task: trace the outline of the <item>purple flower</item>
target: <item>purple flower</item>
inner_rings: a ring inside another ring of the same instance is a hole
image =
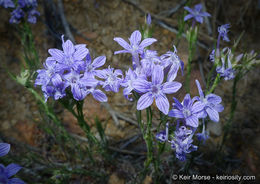
[[[152,74],[152,72],[157,65],[163,66],[164,68],[164,61],[157,55],[157,51],[150,50],[146,50],[142,55],[141,65],[142,67],[142,73],[145,74],[146,77],[150,77]]]
[[[10,144],[4,143],[0,143],[0,157],[5,156],[7,153],[8,155],[8,153],[10,150]]]
[[[221,97],[218,96],[214,94],[209,94],[205,97],[203,92],[201,88],[201,86],[198,80],[196,80],[196,84],[199,92],[200,97],[198,99],[200,102],[204,104],[204,109],[200,112],[198,116],[202,118],[206,118],[207,114],[211,120],[215,122],[218,122],[219,120],[219,112],[222,112],[224,109],[224,107],[220,104],[222,100]]]
[[[209,56],[209,60],[214,63],[215,61],[215,49],[213,49]]]
[[[179,58],[177,54],[177,50],[175,46],[173,46],[174,48],[174,52],[170,51],[169,51],[165,54],[161,56],[161,59],[165,61],[165,63],[166,67],[170,67],[167,78],[167,81],[172,81],[176,78],[178,70],[179,70],[180,67],[181,69],[182,74],[183,76],[184,66],[184,62]]]
[[[73,46],[75,45],[69,40],[68,39],[65,43],[64,40],[64,35],[62,35],[62,45],[63,51],[56,49],[49,49],[48,51],[51,56],[51,58],[59,63],[61,68],[65,69],[70,71],[72,69],[76,70],[79,68],[81,68],[84,63],[83,59],[86,57],[89,52],[85,45],[83,44]]]
[[[92,76],[96,76],[98,72],[99,74],[100,70],[95,70],[98,68],[104,65],[106,61],[106,57],[104,56],[100,56],[94,59],[92,63],[91,62],[91,58],[89,53],[87,56],[85,70],[85,75]]]
[[[146,22],[148,26],[151,25],[151,21],[152,22],[150,13],[149,12],[146,18]]]
[[[165,142],[168,141],[168,133],[169,129],[168,131],[169,127],[168,128],[169,124],[167,122],[166,124],[166,130],[160,132],[156,134],[156,139],[161,142]]]
[[[11,12],[11,17],[9,21],[11,24],[16,24],[20,23],[20,20],[23,16],[24,18],[24,13],[22,9],[18,6],[18,7]]]
[[[194,19],[192,20],[200,23],[203,23],[203,17],[206,17],[211,16],[210,14],[206,12],[202,12],[202,4],[198,4],[196,5],[195,5],[194,9],[188,8],[190,7],[185,6],[184,9],[188,11],[191,14],[189,14],[184,17],[184,21],[186,21],[192,18]]]
[[[221,77],[224,77],[224,80],[232,80],[235,76],[235,71],[232,67],[232,66],[229,55],[228,53],[227,58],[227,67],[225,61],[225,57],[223,57],[221,58],[222,64],[222,66],[218,66],[216,69],[216,72],[220,74]]]
[[[95,97],[93,98],[100,102],[107,102],[107,97],[105,93],[98,89],[97,88],[98,84],[97,84],[95,85],[94,85],[90,87],[86,87],[86,95],[91,94],[93,95],[91,96]]]
[[[175,102],[173,105],[173,109],[169,112],[168,116],[178,118],[184,119],[186,123],[186,125],[197,128],[199,124],[198,117],[199,119],[198,113],[203,110],[204,106],[204,104],[199,101],[194,103],[194,101],[197,99],[193,98],[192,100],[189,94],[186,94],[182,103],[181,103],[175,98],[173,98]]]
[[[38,0],[18,0],[18,4],[23,8],[30,7],[37,7],[38,6],[37,1]]]
[[[127,99],[132,101],[132,98],[129,98],[129,95],[133,94],[132,93],[133,88],[134,90],[133,83],[137,78],[137,74],[133,71],[132,70],[130,67],[126,73],[125,77],[122,83],[121,82],[121,86],[125,87],[124,88],[123,93],[126,98]]]
[[[132,54],[133,68],[134,70],[136,67],[140,67],[139,58],[139,54],[142,54],[145,47],[146,47],[157,41],[156,39],[152,38],[148,38],[144,39],[141,43],[141,35],[140,31],[136,30],[131,35],[129,39],[130,43],[129,45],[124,39],[123,39],[119,37],[114,38],[114,42],[115,41],[125,49],[123,50],[117,51],[113,54],[126,53],[130,53]]]
[[[14,8],[15,6],[15,5],[12,0],[0,0],[0,6],[3,6],[5,8]]]
[[[35,81],[35,85],[41,85],[45,86],[48,85],[48,84],[52,78],[56,73],[58,73],[57,67],[58,69],[57,62],[53,60],[52,60],[49,58],[47,58],[46,62],[43,64],[45,69],[43,69],[37,70],[37,74],[38,73],[37,77]]]
[[[201,141],[204,145],[205,143],[205,142],[209,137],[209,132],[207,131],[205,131],[205,127],[204,118],[203,120],[203,129],[201,133],[197,133],[196,135],[199,141]]]
[[[152,75],[152,81],[150,82],[144,79],[136,80],[133,84],[134,89],[138,92],[142,93],[142,95],[139,99],[137,103],[137,108],[138,110],[142,110],[148,107],[153,103],[154,99],[159,110],[165,114],[167,115],[169,110],[169,102],[165,94],[171,94],[176,92],[182,87],[181,83],[177,82],[167,82],[163,83],[164,75],[162,66],[158,66],[154,68]]]
[[[228,29],[230,28],[230,24],[226,24],[222,25],[218,27],[219,37],[222,37],[223,40],[229,42],[230,41],[227,35],[227,34],[229,30]]]
[[[37,70],[38,75],[35,81],[35,85],[40,85],[44,94],[45,100],[46,102],[49,97],[52,97],[56,100],[63,98],[66,94],[66,90],[69,86],[75,100],[83,100],[87,95],[91,93],[95,99],[102,102],[107,101],[107,98],[105,94],[97,88],[102,81],[99,81],[94,77],[102,75],[104,72],[96,69],[104,64],[107,57],[103,56],[97,57],[91,64],[91,58],[88,50],[85,44],[81,44],[75,45],[68,39],[65,43],[62,35],[63,45],[62,43],[63,51],[56,49],[50,49],[47,51],[51,54],[51,58],[49,56],[44,64],[45,69]],[[86,62],[82,59],[86,58]]]
[[[12,24],[16,24],[20,23],[21,19],[25,17],[25,13],[27,13],[27,21],[34,24],[35,22],[36,24],[36,16],[39,16],[40,14],[36,9],[38,5],[37,2],[37,0],[18,0],[18,3],[16,7],[11,14],[11,17],[9,21]],[[14,8],[16,6],[13,4],[12,8]],[[1,4],[1,0],[0,1],[0,6]],[[7,3],[8,0],[6,0]],[[9,2],[11,2],[10,0]]]
[[[105,90],[108,91],[118,92],[121,84],[123,81],[123,75],[121,70],[119,69],[114,70],[114,68],[111,68],[109,65],[107,69],[104,69],[99,73],[96,75],[100,78],[105,79],[105,81],[101,81],[100,83]]]
[[[176,158],[180,160],[181,161],[185,161],[186,159],[186,154],[197,150],[197,146],[190,144],[193,142],[192,137],[192,131],[187,129],[185,126],[181,126],[178,130],[176,130],[174,135],[175,135],[174,139],[170,141],[171,143],[172,148],[175,149],[176,154]]]
[[[32,9],[28,12],[28,16],[27,21],[30,23],[35,24],[37,20],[36,15],[39,16],[40,16],[40,14],[36,9]]]
[[[15,164],[11,163],[13,164],[9,164],[6,168],[4,165],[0,164],[0,183],[7,184],[24,184],[24,183],[21,179],[17,178],[9,178],[11,177],[17,173],[22,167],[18,166],[20,165]]]
[[[78,100],[78,101],[82,100],[86,97],[87,93],[87,87],[91,87],[97,85],[98,81],[94,78],[88,78],[82,74],[78,73],[74,71],[71,72],[63,76],[66,81],[71,88],[71,91],[73,95],[74,99]]]

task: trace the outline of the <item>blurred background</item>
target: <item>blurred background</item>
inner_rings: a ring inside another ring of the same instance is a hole
[[[151,13],[154,32],[152,36],[158,40],[151,48],[157,50],[159,54],[163,54],[172,48],[176,41],[176,33],[178,29],[178,20],[184,11],[183,6],[188,1],[182,0],[63,0],[63,11],[69,28],[76,43],[85,43],[90,51],[93,58],[102,55],[107,57],[106,66],[111,66],[125,70],[131,65],[130,54],[113,55],[114,51],[120,50],[120,46],[112,38],[121,37],[127,39],[133,31],[139,29],[145,22],[145,13]],[[48,135],[43,129],[44,125],[50,123],[43,118],[34,98],[26,89],[15,82],[8,76],[7,69],[12,73],[19,74],[20,68],[24,61],[23,52],[19,32],[16,26],[9,24],[10,12],[0,6],[0,29],[0,84],[0,139],[11,144],[10,159],[16,161],[25,168],[18,176],[28,183],[54,183],[51,177],[61,175],[54,172],[48,172],[49,165],[45,162],[34,164],[34,159],[27,160],[28,153],[33,152],[40,153],[50,163],[62,163],[63,158],[53,137]],[[238,103],[229,136],[224,145],[221,159],[215,159],[216,148],[223,135],[223,127],[230,112],[232,81],[222,81],[214,93],[222,97],[225,110],[220,115],[220,123],[209,123],[210,138],[205,145],[200,145],[199,150],[195,153],[197,157],[190,169],[192,173],[198,173],[202,175],[225,173],[243,175],[254,175],[259,179],[260,163],[260,117],[260,100],[259,96],[260,90],[259,74],[260,68],[256,67],[252,70],[239,82],[237,95]],[[97,115],[105,130],[112,157],[112,163],[102,162],[98,164],[94,170],[104,173],[105,179],[101,180],[96,176],[80,174],[71,174],[66,183],[135,183],[134,177],[139,172],[145,158],[145,146],[135,119],[135,108],[133,104],[125,99],[121,93],[108,93],[110,107],[103,106],[89,95],[86,99],[84,106],[84,116],[90,119],[93,132],[97,132],[94,121]],[[230,22],[231,26],[229,34],[230,43],[222,43],[221,47],[231,46],[243,31],[245,32],[236,50],[237,54],[254,50],[259,53],[260,39],[260,0],[210,0],[198,1],[189,1],[191,7],[198,3],[203,3],[205,8],[212,16],[201,25],[198,39],[201,44],[196,51],[193,63],[191,90],[192,96],[197,95],[197,89],[195,85],[195,79],[200,79],[201,71],[207,73],[211,66],[208,58],[217,37],[217,26]],[[41,14],[36,23],[31,26],[35,40],[36,48],[42,63],[48,56],[48,48],[61,48],[60,34],[65,34],[66,38],[69,38],[62,23],[58,0],[39,1],[38,9]],[[71,114],[56,104],[54,109],[71,135],[80,139],[84,134]],[[171,183],[171,175],[180,168],[181,163],[170,163],[170,153],[162,155],[165,165],[163,169],[165,177],[165,183]],[[188,44],[184,37],[178,47],[178,55],[186,65],[188,56]],[[178,98],[183,99],[184,95],[184,89],[174,95]],[[147,176],[144,183],[152,183],[151,177]],[[176,80],[181,82],[185,81],[180,74]]]

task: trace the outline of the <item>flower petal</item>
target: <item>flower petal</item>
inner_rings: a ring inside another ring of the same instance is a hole
[[[171,82],[172,81],[176,78],[179,67],[177,64],[172,64],[170,68],[170,71],[168,72],[167,81]]]
[[[207,112],[209,116],[212,121],[217,122],[219,121],[219,113],[215,110],[209,107],[206,108],[206,112]]]
[[[143,40],[139,46],[139,48],[143,49],[148,46],[152,44],[157,41],[156,39],[152,38],[147,38]]]
[[[173,109],[169,111],[168,116],[178,118],[184,118],[182,111],[175,109]]]
[[[69,40],[66,41],[66,42],[62,44],[63,50],[65,55],[68,56],[72,55],[75,51],[75,49],[73,43]]]
[[[162,92],[167,94],[171,94],[176,92],[181,88],[182,84],[178,82],[167,82],[163,84],[163,87]]]
[[[139,44],[141,40],[141,36],[142,38],[140,31],[137,30],[133,32],[130,37],[129,40],[132,46],[133,45],[139,45]]]
[[[184,17],[184,21],[186,21],[194,17],[192,14],[189,14]]]
[[[8,153],[10,150],[10,144],[4,143],[0,143],[0,157],[5,156],[7,153],[8,155]]]
[[[191,109],[192,111],[192,113],[197,113],[203,110],[205,106],[204,103],[203,103],[199,101],[197,103],[196,101],[193,105]]]
[[[152,93],[148,92],[148,93],[143,94],[139,99],[137,103],[137,110],[142,110],[150,106],[153,102],[153,100]]]
[[[222,100],[220,96],[214,94],[210,94],[206,96],[208,102],[211,103],[216,104],[220,104]]]
[[[191,99],[190,94],[186,94],[183,101],[183,105],[186,107],[189,107],[191,104]]]
[[[193,115],[187,118],[186,119],[186,125],[197,128],[199,124],[198,117],[195,115]]]
[[[104,65],[106,61],[106,57],[104,56],[100,56],[96,58],[95,58],[92,64],[93,67],[96,68],[100,67]]]
[[[8,184],[24,184],[26,183],[21,180],[22,179],[16,178],[12,178],[8,180]]]
[[[132,85],[134,89],[138,91],[139,92],[144,93],[148,92],[151,87],[151,83],[146,80],[142,79],[138,80],[135,80]]]
[[[131,46],[123,39],[119,37],[115,37],[117,38],[114,38],[114,42],[115,41],[121,46],[125,49],[129,51],[130,49],[131,51]]]
[[[106,94],[101,91],[102,90],[96,89],[98,90],[94,90],[92,94],[95,99],[101,102],[107,102],[107,98]]]
[[[200,97],[204,98],[204,94],[202,90],[201,86],[198,80],[195,81],[200,95]]]
[[[126,50],[121,50],[120,51],[116,51],[114,52],[115,56],[116,54],[125,53],[130,53],[130,51]]]
[[[184,9],[189,12],[192,13],[193,13],[193,10],[187,6],[185,6]]]
[[[74,60],[78,61],[82,60],[86,57],[89,52],[89,50],[87,48],[79,47],[80,48],[76,50],[73,55]]]
[[[62,63],[63,62],[64,54],[61,50],[57,49],[49,49],[48,51],[49,53],[52,57],[53,58],[60,63]]]
[[[222,112],[224,109],[223,105],[219,104],[218,104],[213,108],[218,112]]]
[[[166,115],[168,114],[169,110],[169,102],[166,96],[166,94],[165,96],[162,92],[161,94],[159,94],[155,97],[155,101],[158,108],[158,109]]]
[[[8,178],[16,174],[22,167],[17,164],[11,163],[13,164],[9,164],[5,169],[7,173],[7,176]]]
[[[179,100],[174,97],[173,97],[175,104],[174,102],[174,106],[176,106],[180,111],[183,107],[183,106],[179,101]]]
[[[71,91],[75,100],[79,101],[84,99],[87,94],[85,90],[78,88],[80,87],[76,84],[71,86]]]
[[[152,76],[152,83],[156,85],[158,84],[162,84],[164,78],[164,74],[163,69],[161,66],[157,65],[156,66],[153,71]]]

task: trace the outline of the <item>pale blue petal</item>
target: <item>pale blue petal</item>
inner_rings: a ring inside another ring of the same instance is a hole
[[[198,80],[195,81],[199,92],[200,97],[204,98],[204,94],[202,90],[201,86]]]
[[[159,94],[155,97],[155,101],[158,108],[158,109],[166,115],[168,114],[169,110],[169,102],[166,96],[162,93],[160,94]]]
[[[145,93],[149,91],[151,87],[151,83],[145,80],[141,79],[139,80],[135,80],[132,85],[133,85],[133,88],[142,93]]]
[[[100,56],[96,58],[95,58],[92,64],[93,67],[96,68],[100,67],[104,65],[106,61],[106,57],[104,56]]]
[[[94,90],[92,94],[95,99],[101,102],[107,102],[107,98],[106,94],[101,91],[102,90],[96,89],[98,90]]]
[[[75,49],[73,43],[69,40],[66,41],[66,42],[62,44],[63,50],[65,55],[68,56],[72,55],[75,51]]]
[[[17,164],[11,163],[13,164],[9,164],[5,169],[5,170],[7,174],[7,176],[8,178],[14,175],[18,172],[19,172],[19,171],[22,167]]]
[[[131,35],[129,39],[132,46],[133,45],[139,45],[139,44],[141,40],[141,36],[142,38],[140,31],[136,30],[137,31],[134,31]]]
[[[173,109],[169,111],[168,116],[178,118],[184,118],[182,111],[175,109]]]
[[[158,84],[162,84],[164,78],[164,74],[163,69],[161,66],[157,65],[154,69],[152,73],[152,83],[156,85]]]
[[[79,61],[79,60],[83,60],[87,55],[89,52],[90,51],[86,48],[81,47],[75,51],[73,55],[74,60]]]
[[[163,84],[162,92],[167,94],[171,94],[176,92],[181,88],[182,84],[178,82],[167,82]]]
[[[139,46],[139,48],[143,49],[148,46],[152,44],[157,41],[156,39],[152,38],[147,38],[143,40]]]
[[[198,117],[195,115],[191,115],[193,116],[190,116],[184,120],[186,120],[186,125],[196,128],[197,128],[199,124]]]
[[[61,50],[55,49],[49,49],[48,51],[51,56],[57,61],[60,63],[62,63],[63,62],[64,54]]]
[[[217,122],[219,121],[219,113],[215,110],[209,107],[206,108],[206,112],[207,112],[209,116],[212,121]]]
[[[184,21],[186,21],[194,17],[192,14],[189,14],[184,17]]]
[[[0,157],[5,156],[7,153],[8,155],[8,153],[10,150],[10,144],[4,143],[0,143]]]
[[[199,101],[197,102],[195,102],[192,107],[191,109],[192,113],[197,113],[203,110],[205,106],[204,103],[203,103]]]
[[[123,39],[119,37],[115,37],[117,38],[114,38],[114,42],[115,41],[121,46],[125,49],[129,51],[130,49],[131,51],[131,46]]]
[[[137,110],[142,110],[150,106],[153,102],[153,100],[152,93],[148,92],[148,93],[143,94],[139,99],[137,103]]]

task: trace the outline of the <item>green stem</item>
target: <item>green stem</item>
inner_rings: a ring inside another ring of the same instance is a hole
[[[232,94],[232,98],[231,109],[230,113],[229,118],[225,126],[224,127],[224,133],[222,141],[220,145],[219,151],[221,151],[223,147],[223,145],[225,142],[227,138],[232,124],[232,119],[233,121],[235,111],[237,106],[236,96],[237,90],[236,92],[238,82],[240,79],[240,75],[238,74],[235,78],[233,83]]]
[[[220,81],[221,77],[220,78],[220,74],[217,74],[217,75],[213,83],[213,84],[206,94],[206,95],[211,93],[214,92],[215,89]]]
[[[190,93],[190,83],[191,67],[191,63],[193,58],[194,52],[196,47],[195,47],[197,39],[197,31],[198,31],[197,27],[195,28],[190,29],[188,33],[187,32],[187,36],[189,47],[189,52],[187,68],[187,75],[185,83],[186,92],[189,93]]]
[[[212,77],[217,65],[215,61],[215,63],[214,66],[213,66],[208,75],[207,80],[206,89],[207,91],[209,87],[211,82]]]

